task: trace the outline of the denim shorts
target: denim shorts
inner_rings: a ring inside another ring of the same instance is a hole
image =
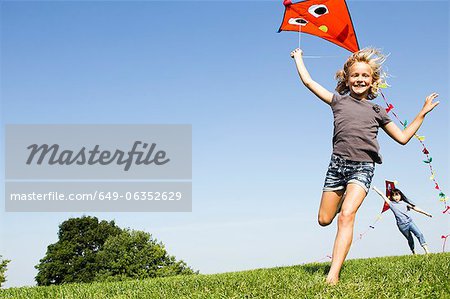
[[[354,183],[360,185],[368,194],[374,173],[375,163],[373,162],[364,162],[350,161],[333,154],[329,165],[324,184],[323,191],[330,191],[345,190],[348,183]]]

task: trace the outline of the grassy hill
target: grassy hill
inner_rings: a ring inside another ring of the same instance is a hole
[[[405,256],[364,259],[347,261],[344,265],[340,283],[335,287],[325,285],[325,275],[329,268],[329,263],[312,264],[209,275],[195,275],[120,282],[85,284],[72,284],[60,286],[12,288],[0,291],[0,298],[94,298],[98,299],[103,298],[210,298],[362,298],[450,298],[450,253],[440,253],[427,255]]]

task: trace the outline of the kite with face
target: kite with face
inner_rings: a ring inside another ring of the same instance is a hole
[[[306,33],[320,37],[338,45],[352,52],[358,51],[359,47],[351,19],[345,0],[308,0],[292,4],[291,0],[284,0],[285,10],[283,21],[278,32],[285,31],[294,31]]]

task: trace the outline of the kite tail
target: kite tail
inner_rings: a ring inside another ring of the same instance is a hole
[[[376,218],[372,224],[370,225],[369,226],[366,230],[361,233],[354,239],[354,243],[362,239],[370,230],[374,230],[377,223],[382,217],[382,216],[381,212],[380,214],[376,216]]]
[[[318,259],[312,262],[313,263],[319,263],[330,260],[333,258],[329,255],[326,255],[326,256],[320,259]]]
[[[444,205],[444,210],[447,206],[446,204],[449,198],[443,191],[440,186],[436,178],[436,173],[433,167],[432,158],[429,151],[424,142],[425,138],[424,136],[420,136],[414,133],[414,136],[420,143],[422,147],[422,151],[426,158],[423,162],[428,165],[431,174],[430,179],[434,184],[435,188],[439,193],[439,199]],[[407,121],[401,121],[397,114],[393,110],[394,106],[388,102],[385,96],[380,89],[380,93],[385,102],[387,106],[386,111],[387,113],[391,112],[394,116],[405,129],[407,126]]]
[[[450,234],[448,235],[443,235],[440,237],[444,240],[443,243],[442,252],[445,252],[445,247],[447,238],[450,236]]]
[[[368,233],[371,230],[375,229],[375,226],[378,221],[382,218],[382,214],[380,213],[376,218],[372,224],[363,232],[358,235],[353,241],[353,244],[362,239],[362,237]],[[312,263],[319,263],[328,260],[332,260],[332,256],[331,255],[327,255],[319,259],[314,260]]]

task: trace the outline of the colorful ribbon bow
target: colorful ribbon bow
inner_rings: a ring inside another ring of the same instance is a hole
[[[395,107],[391,104],[390,103],[386,109],[386,113],[388,113]]]

